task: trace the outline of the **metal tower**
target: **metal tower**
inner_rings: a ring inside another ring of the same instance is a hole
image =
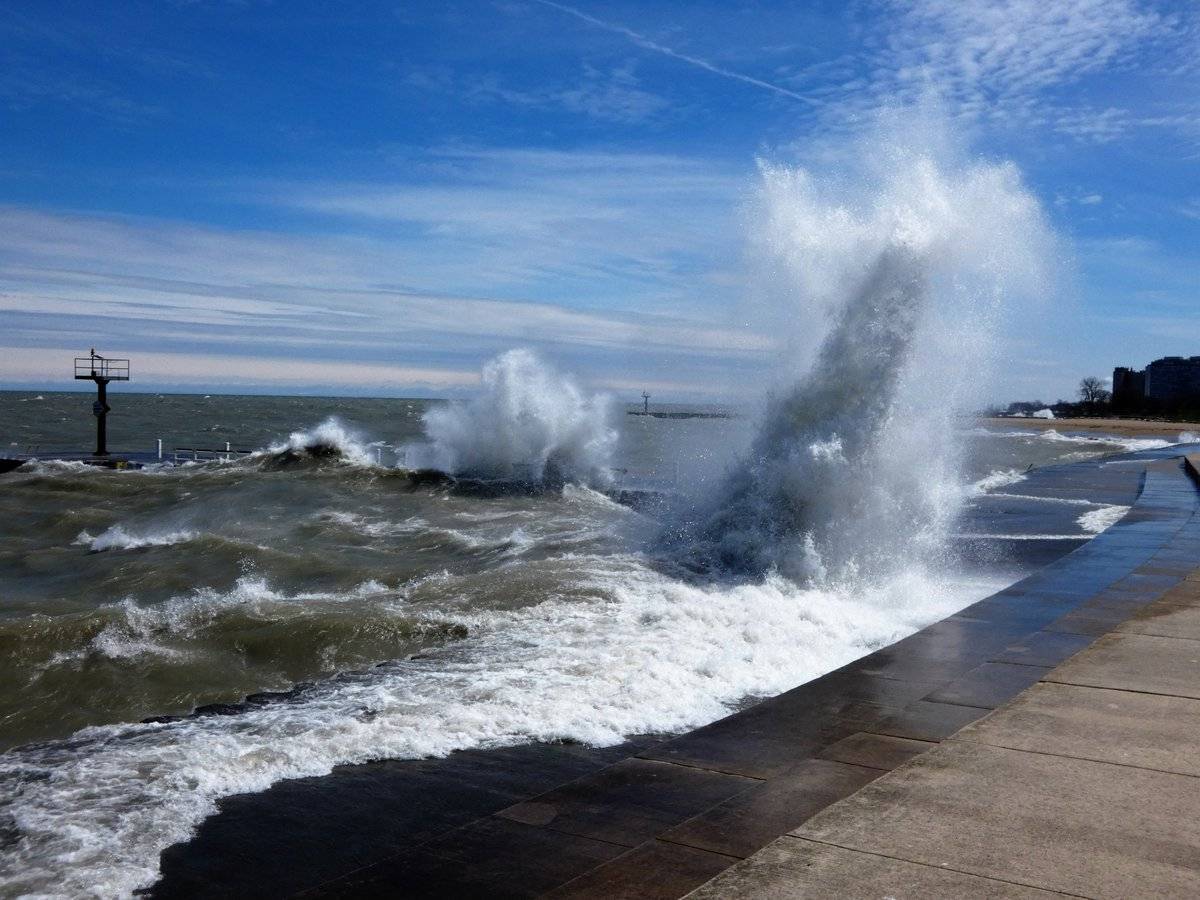
[[[75,358],[75,380],[93,380],[97,387],[97,398],[93,405],[93,412],[97,419],[97,439],[95,456],[107,456],[106,437],[106,416],[110,409],[107,403],[107,386],[110,381],[128,381],[130,377],[130,359],[115,359],[101,357],[92,347],[89,357]]]

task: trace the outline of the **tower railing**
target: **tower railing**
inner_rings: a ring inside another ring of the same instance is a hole
[[[130,381],[130,360],[92,356],[74,358],[74,376],[76,380],[91,380],[99,378],[111,381]]]

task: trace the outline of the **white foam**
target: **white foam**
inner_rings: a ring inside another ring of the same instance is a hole
[[[1026,479],[1027,475],[1018,469],[996,469],[988,475],[978,480],[971,485],[970,492],[975,495],[993,492],[998,488],[1017,483]]]
[[[73,543],[77,545],[87,546],[92,552],[100,552],[112,550],[132,550],[141,548],[170,546],[195,539],[198,535],[196,531],[185,530],[137,535],[129,533],[124,527],[118,524],[110,527],[100,534],[94,537],[86,531],[81,531]]]
[[[411,468],[433,468],[459,475],[510,480],[540,482],[548,478],[603,485],[611,479],[611,458],[619,436],[610,423],[610,401],[606,396],[586,394],[571,378],[554,370],[530,351],[519,349],[509,351],[484,364],[481,394],[464,403],[453,403],[431,409],[423,416],[428,443],[409,445],[405,463]]]
[[[364,443],[360,436],[333,416],[308,430],[292,432],[286,441],[273,444],[265,451],[260,451],[253,456],[260,457],[266,454],[274,456],[284,453],[307,455],[327,449],[335,451],[342,461],[362,466],[375,466],[377,461],[374,445]]]
[[[1133,452],[1145,450],[1160,449],[1171,445],[1170,441],[1159,438],[1143,438],[1125,437],[1105,434],[1101,435],[1073,435],[1063,434],[1054,429],[1046,429],[1037,436],[1042,440],[1063,443],[1074,443],[1088,445],[1102,445],[1118,447],[1128,452]]]
[[[281,778],[322,775],[339,763],[445,754],[459,748],[499,746],[534,740],[573,739],[600,746],[620,742],[625,734],[694,727],[721,716],[746,695],[774,695],[954,611],[998,585],[979,583],[951,587],[912,571],[871,590],[803,590],[779,576],[731,588],[701,587],[664,577],[637,556],[580,557],[572,599],[555,596],[517,610],[445,609],[444,617],[469,627],[471,637],[450,649],[351,679],[331,681],[298,702],[275,704],[237,717],[205,717],[168,724],[92,727],[77,733],[68,750],[49,745],[0,755],[0,776],[23,782],[8,808],[23,836],[0,863],[0,892],[124,896],[156,879],[161,849],[186,837],[224,795],[262,790]],[[270,592],[263,585],[243,585],[248,597]]]
[[[1089,500],[1038,495],[1029,495],[997,491],[988,495],[994,498],[1003,498],[1018,499],[1023,501],[1081,506],[1094,506],[1101,505]]]
[[[399,521],[371,520],[359,514],[341,511],[324,511],[317,514],[316,518],[332,522],[371,537],[383,537],[409,535],[446,542],[466,550],[478,552],[501,551],[510,556],[519,556],[536,545],[537,539],[520,526],[504,531],[471,531],[433,524],[424,518],[413,516]],[[461,514],[457,516],[469,522],[487,522],[510,518],[512,515],[480,517]]]
[[[964,539],[1020,541],[1049,540],[1086,540],[1092,535],[1078,534],[1059,534],[1055,533],[1037,534],[1023,533],[1019,534],[1001,533],[958,533],[954,537]]]
[[[1106,530],[1122,518],[1128,511],[1130,507],[1119,505],[1106,505],[1078,516],[1077,522],[1084,531],[1093,534],[1098,534]]]

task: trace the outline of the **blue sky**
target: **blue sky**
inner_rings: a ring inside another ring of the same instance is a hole
[[[717,399],[753,382],[778,350],[771,331],[745,323],[745,201],[756,180],[756,159],[795,162],[869,127],[876,111],[936,92],[954,128],[979,155],[1014,159],[1071,248],[1074,282],[1007,352],[997,399],[1070,396],[1079,377],[1167,354],[1200,355],[1200,4],[1109,0],[931,0],[823,3],[488,0],[401,3],[181,2],[5,3],[0,21],[0,387],[63,388],[70,357],[90,346],[133,358],[139,389],[444,395],[470,389],[483,359],[516,344],[535,348],[592,385],[636,398],[643,386],[662,397]]]

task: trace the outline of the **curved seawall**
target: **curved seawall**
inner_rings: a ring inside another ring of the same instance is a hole
[[[1055,633],[1112,630],[1053,669],[1013,700],[841,802],[837,802],[690,895],[705,898],[804,896],[1079,896],[1083,897],[1196,896],[1200,893],[1200,764],[1195,753],[1200,731],[1200,516],[1194,515],[1135,571],[1143,578],[1129,585],[1111,586],[1050,626]],[[1170,531],[1173,507],[1185,508],[1195,493],[1182,485],[1175,493],[1165,483],[1174,472],[1152,471],[1151,494],[1133,522],[1134,532],[1113,535],[1134,553]],[[1193,478],[1200,474],[1195,456],[1185,462]]]
[[[1020,488],[1031,496],[1088,497],[1134,506],[1120,522],[1050,566],[977,604],[834,672],[689,733],[661,741],[651,735],[605,751],[567,745],[543,745],[455,754],[444,760],[392,761],[342,768],[330,776],[284,782],[261,794],[229,798],[190,842],[165,851],[156,897],[213,892],[238,895],[388,896],[680,896],[908,760],[918,756],[1042,679],[1049,671],[1182,581],[1200,559],[1197,493],[1178,448],[1163,450],[1035,471]]]

